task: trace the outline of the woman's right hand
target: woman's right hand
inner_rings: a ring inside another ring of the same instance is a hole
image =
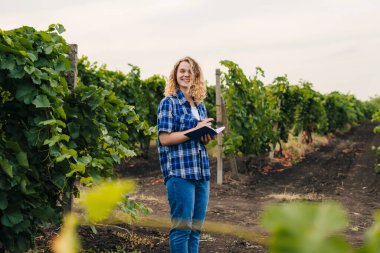
[[[211,127],[211,121],[215,120],[212,118],[207,118],[203,120],[198,122],[197,126],[196,127],[196,128],[200,128],[204,126],[208,126]]]

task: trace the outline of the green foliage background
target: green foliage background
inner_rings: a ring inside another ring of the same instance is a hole
[[[68,58],[69,47],[61,35],[64,30],[63,25],[51,25],[47,31],[38,31],[30,27],[23,27],[13,30],[0,32],[0,84],[1,89],[0,118],[0,211],[1,218],[0,239],[7,250],[14,252],[22,252],[33,246],[35,234],[44,226],[61,223],[65,193],[70,194],[79,192],[73,184],[77,177],[82,184],[90,185],[102,179],[113,176],[113,167],[125,158],[133,156],[139,151],[138,146],[139,138],[151,135],[154,128],[136,113],[137,108],[115,93],[126,88],[120,85],[115,88],[111,84],[119,84],[116,73],[104,71],[104,73],[94,70],[95,74],[85,82],[81,79],[73,90],[69,91],[65,76],[71,68]],[[127,78],[137,81],[139,72],[134,68]],[[152,79],[148,83],[154,85],[156,79]],[[96,82],[97,76],[102,82]]]

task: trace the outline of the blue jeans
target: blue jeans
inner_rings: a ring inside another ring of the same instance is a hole
[[[188,180],[175,177],[171,177],[166,183],[166,187],[170,209],[171,221],[171,229],[169,234],[170,244],[170,251],[173,253],[197,253],[199,248],[199,242],[202,225],[205,219],[206,212],[209,196],[209,181],[197,180]]]

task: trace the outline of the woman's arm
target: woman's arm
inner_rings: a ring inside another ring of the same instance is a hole
[[[211,126],[210,122],[214,119],[212,118],[208,118],[198,122],[198,123],[196,127],[184,131],[176,132],[170,132],[172,133],[165,132],[161,132],[159,135],[159,140],[162,145],[165,146],[177,145],[186,141],[190,139],[190,138],[185,135],[185,134],[194,130],[198,128],[202,127],[206,125]]]

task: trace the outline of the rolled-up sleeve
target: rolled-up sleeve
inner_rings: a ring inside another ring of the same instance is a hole
[[[173,110],[173,106],[169,98],[164,98],[160,103],[158,108],[157,119],[157,123],[158,133],[163,132],[167,132],[169,133],[174,131],[174,121]]]

